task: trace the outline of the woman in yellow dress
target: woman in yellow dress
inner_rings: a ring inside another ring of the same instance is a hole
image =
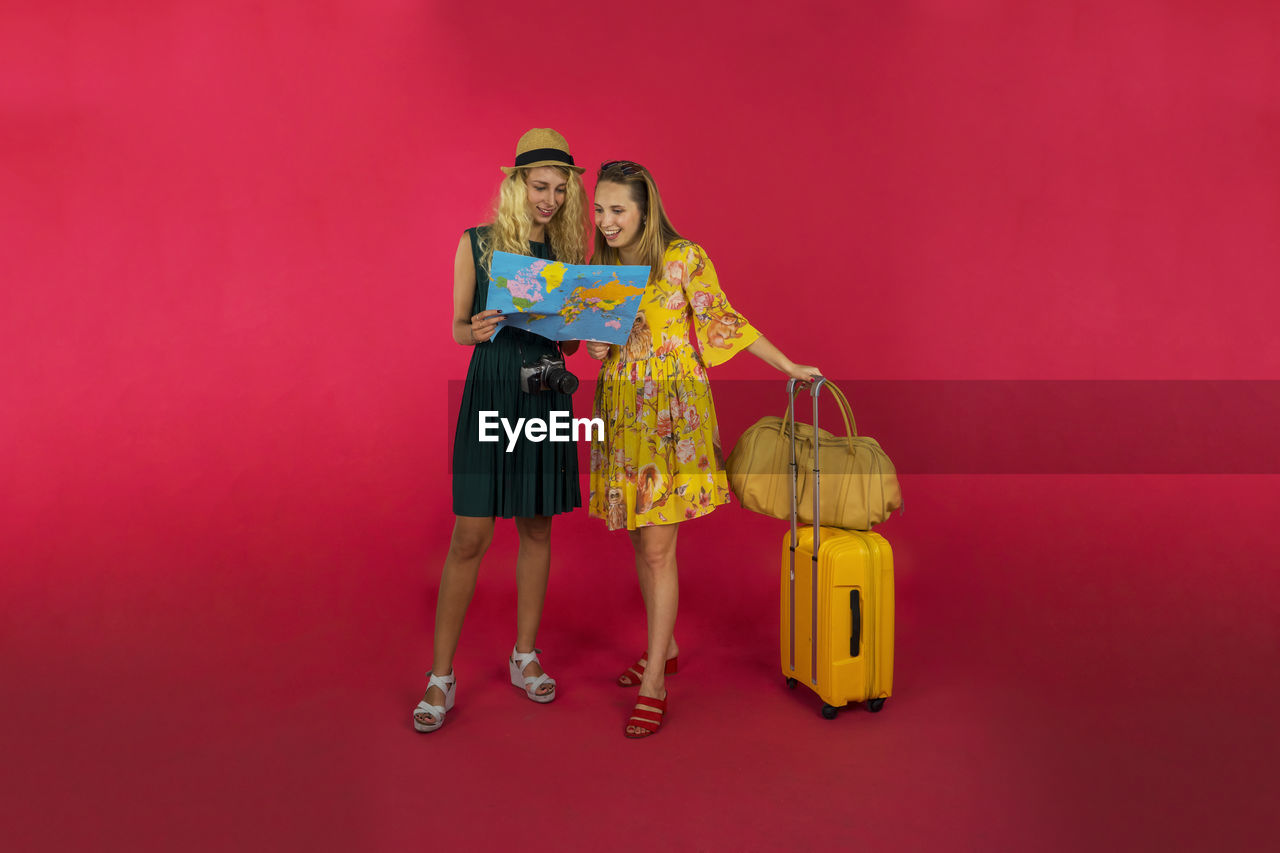
[[[650,265],[651,275],[628,341],[622,346],[588,342],[588,353],[602,361],[593,414],[605,422],[604,440],[592,446],[589,514],[604,519],[610,530],[626,528],[631,539],[648,623],[648,643],[645,655],[618,678],[620,686],[639,686],[639,699],[624,732],[629,737],[645,737],[659,730],[666,708],[665,674],[676,671],[678,648],[673,635],[678,601],[676,542],[679,523],[707,514],[731,499],[721,454],[718,428],[706,370],[745,350],[791,377],[806,381],[821,374],[816,367],[794,364],[731,306],[720,288],[714,267],[702,247],[679,236],[666,215],[654,180],[646,168],[629,161],[612,161],[600,167],[594,199],[596,234],[593,264]],[[666,665],[649,667],[646,662],[657,660]]]

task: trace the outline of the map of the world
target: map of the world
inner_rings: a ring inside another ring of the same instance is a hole
[[[486,308],[500,310],[504,319],[498,330],[513,325],[554,340],[588,340],[619,344],[626,343],[651,271],[649,266],[575,265],[495,251],[492,261]]]

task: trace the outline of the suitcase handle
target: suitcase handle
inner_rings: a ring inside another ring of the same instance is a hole
[[[829,386],[829,390],[835,400],[842,416],[845,427],[845,435],[846,443],[851,454],[855,452],[854,438],[858,436],[857,424],[850,405],[843,393],[831,380],[821,379],[822,383]],[[793,407],[789,405],[783,417],[782,430],[789,430],[794,422],[794,414]],[[789,387],[789,398],[794,396],[790,385]],[[818,441],[815,422],[815,446]],[[792,379],[788,381],[794,383],[801,381]]]
[[[792,377],[788,381],[788,419],[790,423],[790,474],[791,510],[790,599],[791,617],[790,660],[793,670],[795,663],[795,554],[798,538],[798,515],[797,511],[798,469],[796,454],[795,399],[798,386],[808,385],[813,399],[813,423],[815,439],[819,434],[818,429],[819,389],[828,381],[819,375],[807,383]],[[811,569],[812,588],[811,592],[810,683],[817,685],[818,617],[818,574],[820,543],[820,484],[819,455],[816,443],[813,464],[813,511]]]
[[[787,414],[782,427],[789,432],[790,444],[790,470],[791,514],[791,547],[794,552],[798,537],[798,468],[796,455],[795,400],[798,387],[809,386],[813,401],[813,423],[815,438],[818,434],[819,394],[821,387],[829,381],[823,377],[819,376],[807,382],[793,378],[789,379],[787,384],[788,400]],[[812,553],[815,569],[820,545],[820,485],[819,454],[815,443],[813,466],[813,534]],[[850,443],[857,429],[850,427]],[[836,386],[832,384],[832,389],[836,391]]]
[[[860,653],[861,619],[860,591],[854,588],[850,593],[850,606],[852,618],[852,623],[850,643],[850,657],[858,657]]]

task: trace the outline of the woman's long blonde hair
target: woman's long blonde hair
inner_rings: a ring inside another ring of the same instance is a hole
[[[528,210],[527,169],[521,168],[514,171],[501,183],[493,217],[487,234],[479,233],[482,269],[489,271],[494,250],[529,256],[529,243],[533,224]],[[579,265],[585,261],[587,218],[586,196],[581,179],[575,170],[553,167],[567,178],[565,200],[547,225],[547,237],[556,260]]]
[[[674,240],[683,239],[671,223],[665,211],[656,184],[647,169],[631,161],[613,161],[602,167],[598,175],[597,186],[603,181],[625,186],[643,214],[643,224],[637,247],[640,264],[651,266],[650,282],[662,278],[664,271],[663,259],[668,246]],[[594,249],[592,259],[595,264],[622,264],[619,248],[609,246],[598,227],[595,231]]]

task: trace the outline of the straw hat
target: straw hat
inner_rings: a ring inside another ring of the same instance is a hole
[[[504,166],[500,167],[504,173],[511,176],[517,169],[543,166],[555,166],[572,169],[581,174],[585,169],[575,165],[567,142],[563,136],[553,129],[547,128],[534,128],[526,132],[517,143],[514,166]]]

